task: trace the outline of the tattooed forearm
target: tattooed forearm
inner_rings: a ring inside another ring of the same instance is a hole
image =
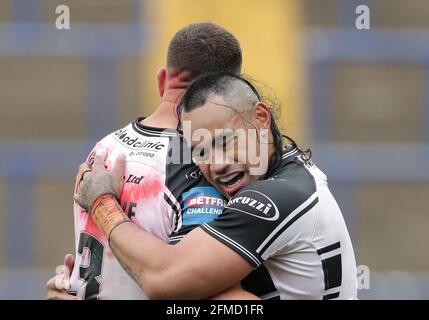
[[[112,250],[113,254],[116,256],[119,263],[124,270],[136,281],[139,286],[141,286],[140,279],[141,273],[142,275],[143,270],[141,269],[137,271],[134,270],[130,267],[116,255],[113,249]]]
[[[137,283],[145,292],[148,297],[157,297],[165,282],[170,273],[169,268],[170,259],[171,255],[169,253],[170,246],[162,240],[142,229],[133,223],[121,223],[111,234],[109,242],[112,252],[121,266]],[[163,252],[162,256],[157,253]]]

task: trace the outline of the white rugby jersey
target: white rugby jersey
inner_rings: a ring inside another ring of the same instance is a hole
[[[126,214],[140,227],[165,241],[177,242],[191,229],[204,222],[211,221],[221,213],[225,203],[221,194],[204,180],[198,169],[188,159],[184,150],[183,137],[175,130],[150,127],[141,125],[140,118],[125,127],[107,136],[97,143],[87,159],[87,163],[92,163],[95,153],[101,150],[107,150],[106,165],[109,169],[118,153],[126,154],[125,184],[120,201],[121,206]],[[75,203],[74,210],[76,253],[76,262],[71,277],[71,291],[83,299],[144,299],[145,295],[140,287],[123,269],[111,251],[106,238],[93,221],[90,215]],[[182,163],[170,163],[172,157],[182,153]]]
[[[355,257],[351,241],[341,211],[329,190],[326,175],[316,167],[307,156],[293,145],[284,152],[281,160],[271,173],[263,180],[247,185],[231,198],[222,214],[216,219],[201,226],[203,230],[237,252],[256,268],[242,282],[242,287],[264,299],[357,299],[357,275]]]

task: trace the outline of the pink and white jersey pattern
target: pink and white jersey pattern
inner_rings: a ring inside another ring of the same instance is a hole
[[[178,134],[173,130],[163,130],[142,126],[134,121],[122,129],[110,134],[97,143],[87,159],[87,163],[92,163],[95,154],[102,150],[107,151],[106,166],[109,169],[114,159],[120,153],[126,154],[127,162],[125,172],[125,185],[120,200],[121,206],[126,214],[141,228],[168,242],[174,223],[174,213],[170,205],[164,200],[166,175],[166,162],[170,139]],[[76,255],[75,265],[71,278],[72,287],[70,291],[83,299],[145,299],[143,291],[131,277],[126,273],[112,253],[106,238],[92,220],[91,216],[75,203],[74,208]]]

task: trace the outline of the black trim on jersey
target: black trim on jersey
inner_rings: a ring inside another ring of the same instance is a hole
[[[341,246],[340,242],[335,242],[337,243],[332,244],[317,250],[318,255],[321,255],[327,253],[336,249],[340,248]]]
[[[204,177],[196,165],[192,161],[191,153],[184,150],[187,146],[184,137],[180,134],[175,137],[171,138],[168,153],[168,157],[173,157],[180,158],[180,163],[168,163],[166,169],[166,185],[175,199],[177,199],[181,211],[175,223],[175,227],[172,231],[170,237],[175,237],[187,234],[191,230],[199,225],[188,225],[184,226],[182,225],[183,219],[183,212],[185,204],[183,198],[185,193],[193,188],[206,187],[214,188]],[[176,150],[181,150],[179,155]],[[174,155],[173,152],[177,152]]]
[[[277,290],[269,273],[265,266],[262,264],[260,267],[253,271],[249,274],[241,281],[241,285],[243,289],[256,295],[260,297],[267,294],[277,291]]]
[[[146,118],[142,117],[138,117],[133,123],[132,121],[132,128],[137,132],[144,135],[154,137],[174,137],[180,135],[180,134],[177,130],[170,128],[150,127],[152,126],[143,125],[140,121],[144,120]]]
[[[184,236],[183,234],[182,236],[178,236],[170,237],[169,240],[169,244],[176,244],[182,240]]]
[[[300,151],[298,147],[295,143],[291,143],[293,144],[288,144],[284,146],[280,156],[274,155],[271,161],[270,162],[267,172],[265,173],[264,180],[269,178],[273,176],[274,175],[273,173],[278,167],[281,163],[285,163],[285,159],[290,157]]]
[[[323,269],[324,275],[325,290],[341,286],[342,280],[342,269],[341,254],[339,254],[328,258],[321,261]]]
[[[323,269],[324,275],[325,290],[341,286],[342,280],[342,266],[341,255],[340,253],[322,260],[321,261]],[[337,242],[317,250],[318,255],[322,256],[323,255],[333,251],[337,249],[341,248],[341,244],[339,241]]]
[[[178,230],[174,232],[175,231],[173,231],[169,238],[169,242],[172,244],[179,242],[185,235],[200,225],[197,224],[194,224],[190,225],[183,226]]]
[[[340,292],[336,292],[334,293],[333,293],[326,295],[323,296],[323,300],[328,300],[338,298],[340,294]]]
[[[248,250],[238,243],[212,227],[209,224],[205,223],[200,225],[201,229],[205,231],[216,239],[235,251],[244,258],[252,265],[256,268],[262,264],[262,260],[253,254]]]
[[[302,154],[292,146],[285,151],[285,156],[274,169],[271,176],[248,185],[243,188],[231,198],[225,210],[214,221],[201,225],[201,229],[235,251],[250,263],[253,267],[258,267],[271,253],[272,244],[282,235],[287,233],[289,227],[318,204],[318,200],[314,178],[301,161],[296,159]]]
[[[179,209],[178,211],[177,207],[172,201],[168,195],[164,192],[163,197],[164,195],[164,199],[171,208],[173,211],[175,215],[174,216],[174,223],[173,230],[177,230],[176,229],[178,225],[180,214]]]
[[[282,154],[281,159],[284,160],[295,155],[299,152],[299,150],[296,145],[288,145],[284,150]]]
[[[279,230],[276,235],[271,238],[260,251],[260,252],[261,257],[264,253],[275,240],[288,228],[296,221],[315,206],[319,201],[318,197],[316,197],[313,201],[298,213]]]
[[[186,146],[183,136],[179,135],[170,140],[169,149],[166,156],[172,159],[172,150],[180,150],[180,159],[182,163],[168,163],[166,167],[165,176],[166,181],[165,183],[173,197],[177,200],[177,204],[180,208],[180,212],[177,211],[177,207],[175,204],[176,214],[174,227],[170,236],[170,237],[180,235],[177,233],[182,217],[183,203],[182,194],[191,188],[199,185],[201,179],[187,179],[186,177],[189,172],[196,170],[196,166],[188,159],[183,158],[188,154],[182,150],[187,147]],[[170,202],[169,203],[171,206],[171,199],[169,198]]]
[[[175,154],[174,156],[179,156],[180,163],[175,163],[171,162],[167,164],[166,171],[166,179],[168,182],[169,190],[178,201],[181,194],[192,185],[196,185],[199,180],[197,179],[188,179],[187,174],[193,171],[199,169],[193,164],[190,153],[184,151],[183,149],[187,148],[186,143],[183,136],[177,136],[171,139],[167,155],[171,160],[173,156],[173,151],[177,151],[180,150],[180,154]]]

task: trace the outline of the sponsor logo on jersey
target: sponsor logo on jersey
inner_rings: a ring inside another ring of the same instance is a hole
[[[264,194],[258,191],[254,190],[246,190],[242,192],[231,198],[226,207],[227,208],[245,213],[265,220],[274,221],[279,218],[279,211],[277,207],[273,201],[268,197]]]
[[[183,194],[183,219],[182,224],[185,225],[202,224],[211,221],[221,214],[226,204],[224,197],[213,187],[206,186],[204,187],[196,187],[191,189]]]
[[[202,176],[202,172],[198,169],[198,170],[193,171],[190,173],[185,175],[186,179],[197,179]]]
[[[130,174],[126,180],[125,184],[126,183],[128,183],[141,184],[139,183],[143,180],[144,176],[135,176],[131,174]]]
[[[129,154],[130,158],[132,156],[140,156],[153,158],[155,154],[153,153],[148,152],[144,151],[131,151]]]
[[[140,137],[136,136],[131,136],[126,129],[121,129],[114,133],[114,137],[121,142],[126,145],[132,148],[139,149],[146,149],[152,151],[158,151],[164,148],[165,144],[161,141],[157,141],[154,139],[141,139]]]
[[[187,199],[187,203],[188,207],[199,206],[203,205],[210,206],[217,206],[222,208],[222,209],[226,206],[226,201],[223,199],[217,197],[209,196],[198,196]]]

